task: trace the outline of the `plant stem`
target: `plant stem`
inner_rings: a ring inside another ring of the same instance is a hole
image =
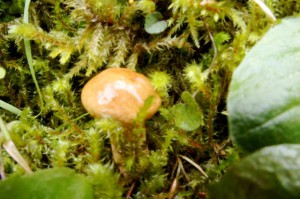
[[[146,131],[143,125],[141,128],[130,126],[123,126],[125,131],[119,134],[115,133],[110,135],[110,140],[113,158],[115,163],[119,169],[123,177],[125,184],[129,183],[140,175],[145,171],[145,165],[141,164],[142,159],[146,158],[149,154],[149,150],[146,141]],[[133,164],[130,168],[126,168],[127,161],[131,159],[134,160]]]

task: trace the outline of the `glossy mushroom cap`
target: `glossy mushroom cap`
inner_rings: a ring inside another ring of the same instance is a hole
[[[161,104],[161,100],[159,96],[155,91],[150,81],[143,75],[129,69],[121,68],[109,68],[98,74],[89,81],[87,82],[82,91],[81,96],[81,100],[84,107],[94,118],[112,118],[117,120],[124,124],[132,124],[138,113],[143,106],[146,99],[147,99],[151,96],[154,96],[151,106],[147,112],[147,119],[153,116],[160,106]]]

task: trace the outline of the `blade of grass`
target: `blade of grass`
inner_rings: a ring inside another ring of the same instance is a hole
[[[35,75],[35,72],[33,67],[33,63],[31,49],[30,41],[28,39],[24,39],[24,43],[26,56],[28,63],[31,75],[33,80],[36,87],[37,92],[39,96],[40,104],[41,102],[41,107],[43,107],[43,100],[41,92]],[[25,23],[29,23],[29,10],[30,0],[26,0],[25,3],[24,11],[24,15],[23,22]]]
[[[181,157],[185,160],[191,164],[197,169],[199,170],[201,174],[207,178],[208,178],[208,176],[201,167],[192,160],[185,156],[181,155],[178,155]]]
[[[272,21],[276,21],[276,17],[275,16],[270,9],[263,1],[259,0],[254,0],[255,3],[259,5],[259,6],[263,11]]]
[[[17,115],[18,116],[20,115],[22,111],[17,108],[14,106],[1,100],[0,101],[0,107],[8,111]]]

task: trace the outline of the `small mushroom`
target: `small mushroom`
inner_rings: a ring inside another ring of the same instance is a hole
[[[146,134],[145,130],[139,131],[137,136],[132,135],[134,128],[136,128],[135,120],[138,114],[143,107],[145,102],[148,98],[153,97],[150,107],[146,110],[146,120],[152,117],[161,105],[161,100],[159,96],[156,92],[150,81],[143,75],[126,68],[110,68],[101,72],[87,82],[82,91],[81,96],[82,103],[85,109],[95,118],[111,118],[120,122],[125,130],[123,139],[115,138],[111,134],[110,139],[113,156],[115,162],[118,166],[122,174],[126,176],[128,173],[125,168],[125,164],[128,154],[125,153],[126,147],[130,146],[130,142],[136,140],[135,137],[139,139],[138,143],[132,143],[139,148],[135,148],[135,156],[143,156],[148,155],[149,151],[146,142]],[[143,122],[140,126],[144,126]]]

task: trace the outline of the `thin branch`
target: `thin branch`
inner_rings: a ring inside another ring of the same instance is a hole
[[[207,23],[205,21],[204,23],[205,27],[208,33],[210,39],[212,43],[214,52],[213,59],[208,69],[207,75],[208,73],[209,75],[212,69],[215,64],[217,55],[217,47],[214,41],[214,39],[209,27]]]

